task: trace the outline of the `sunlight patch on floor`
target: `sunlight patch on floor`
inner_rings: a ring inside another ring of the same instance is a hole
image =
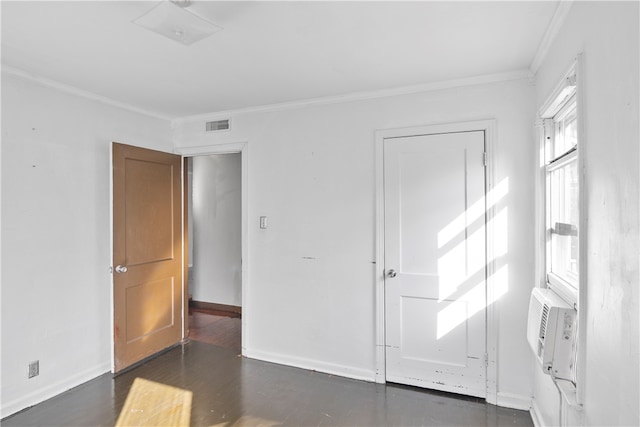
[[[190,421],[192,397],[193,392],[136,377],[127,396],[125,403],[116,423],[116,427],[135,426],[189,426]]]
[[[233,422],[226,422],[213,425],[210,427],[230,427],[253,426],[267,427],[276,426],[280,426],[284,423],[249,415],[244,415]]]

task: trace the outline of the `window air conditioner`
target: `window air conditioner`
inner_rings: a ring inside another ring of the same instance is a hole
[[[556,378],[572,380],[572,374],[574,361],[575,323],[575,310],[549,289],[534,288],[531,295],[528,315],[527,338],[539,364],[541,365],[543,372]]]

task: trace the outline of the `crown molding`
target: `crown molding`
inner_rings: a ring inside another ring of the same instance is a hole
[[[147,110],[125,103],[88,91],[80,89],[76,87],[59,82],[55,80],[36,75],[14,67],[2,64],[1,69],[3,74],[14,76],[66,93],[90,100],[136,113],[168,121],[172,121],[173,117],[168,116],[157,112]]]
[[[136,113],[164,120],[170,121],[172,127],[185,123],[214,119],[222,117],[226,118],[240,114],[272,112],[294,109],[312,106],[327,105],[352,102],[441,90],[469,86],[496,83],[523,79],[531,81],[533,76],[530,70],[522,70],[458,79],[372,91],[357,92],[343,95],[314,98],[304,100],[219,111],[177,118],[144,109],[62,83],[55,80],[36,75],[14,67],[2,64],[2,73],[22,78],[56,90]]]
[[[535,75],[545,59],[557,35],[562,27],[573,4],[574,0],[560,0],[557,6],[554,14],[551,20],[539,45],[533,60],[530,66],[530,72]]]
[[[373,91],[357,92],[343,95],[322,97],[282,103],[213,112],[176,118],[171,122],[174,127],[181,124],[206,120],[213,120],[219,118],[227,118],[241,114],[274,112],[313,106],[326,105],[351,102],[403,95],[427,92],[460,87],[486,84],[525,79],[530,81],[533,76],[529,70],[519,70],[510,72],[494,74],[415,85],[398,87],[396,88]]]

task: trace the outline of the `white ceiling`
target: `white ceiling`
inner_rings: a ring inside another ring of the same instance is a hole
[[[225,29],[190,46],[186,46],[130,23],[158,2],[124,1],[44,1],[2,1],[2,65],[171,118],[330,96],[424,84],[478,76],[526,70],[530,67],[559,2],[555,1],[469,2],[341,2],[193,1],[190,10]]]

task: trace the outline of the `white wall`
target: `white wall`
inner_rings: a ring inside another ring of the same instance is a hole
[[[241,307],[241,154],[236,153],[192,157],[193,164],[191,185],[193,201],[192,213],[193,219],[193,251],[190,256],[193,263],[191,292],[193,300]]]
[[[584,392],[583,424],[592,426],[607,425],[639,425],[640,421],[638,409],[640,400],[639,345],[639,180],[639,50],[639,2],[574,2],[563,27],[537,75],[537,106],[541,105],[578,53],[584,52],[584,115],[586,140],[581,141],[580,155],[585,157],[587,186],[588,244],[587,323],[579,326],[586,332],[586,376],[578,381]],[[554,388],[547,377],[536,374],[534,399],[542,414],[543,424],[558,424],[557,404],[548,396]],[[576,413],[570,413],[573,420],[580,416]]]
[[[170,123],[67,94],[3,73],[2,78],[2,324],[2,417],[68,389],[109,370],[111,362],[111,293],[110,262],[110,149],[112,141],[171,151]],[[40,360],[40,376],[27,380],[28,362]]]
[[[375,327],[375,286],[374,273],[375,247],[375,130],[382,129],[493,118],[497,120],[496,166],[498,183],[508,177],[509,192],[501,207],[507,207],[508,223],[504,225],[508,236],[508,252],[498,263],[508,266],[508,291],[497,303],[499,319],[498,387],[503,403],[528,407],[531,393],[531,359],[525,336],[528,299],[533,283],[533,222],[534,88],[527,81],[519,80],[339,104],[310,106],[281,111],[246,113],[233,116],[233,130],[219,135],[204,134],[204,120],[178,123],[173,135],[177,147],[199,146],[248,141],[249,279],[244,307],[246,343],[245,353],[249,356],[361,378],[374,379]],[[261,215],[269,216],[269,229],[260,231],[258,220]]]

